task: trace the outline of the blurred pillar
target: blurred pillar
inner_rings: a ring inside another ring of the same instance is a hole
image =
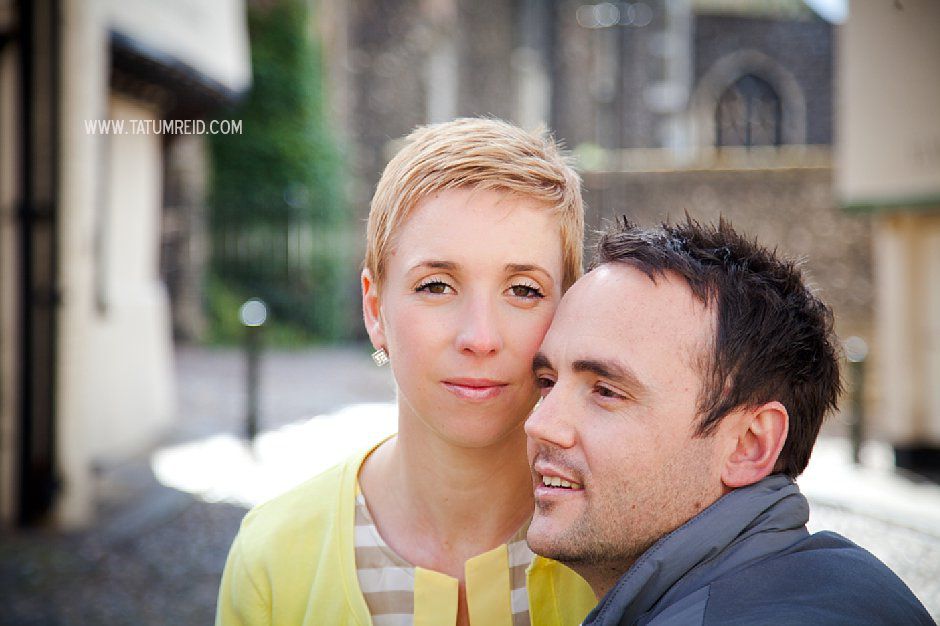
[[[898,465],[915,469],[932,466],[940,467],[940,211],[934,214],[895,214],[877,218],[875,228],[876,321],[878,334],[883,392],[882,410],[878,419],[879,431],[895,445]]]
[[[169,293],[174,339],[184,342],[198,342],[205,336],[206,320],[202,305],[204,280],[208,255],[206,194],[207,190],[207,153],[205,137],[198,135],[178,135],[170,137],[167,143],[164,194],[164,207],[162,233],[161,275]]]
[[[534,128],[541,124],[548,124],[550,118],[551,86],[548,68],[550,61],[550,42],[553,26],[553,15],[551,4],[536,0],[522,0],[518,7],[518,37],[519,45],[513,50],[511,64],[515,75],[516,93],[516,111],[513,119],[524,128]]]
[[[850,395],[851,413],[851,434],[853,462],[857,464],[861,463],[861,448],[866,436],[866,420],[864,406],[865,384],[865,361],[868,351],[868,347],[865,341],[859,337],[853,336],[847,339],[844,344],[844,352],[848,362],[847,367],[848,390]]]
[[[20,332],[19,359],[18,430],[17,434],[19,477],[17,512],[20,523],[33,523],[44,519],[50,510],[57,486],[56,429],[56,405],[54,395],[58,377],[57,354],[58,317],[60,310],[59,243],[60,197],[58,192],[59,110],[61,22],[59,1],[55,0],[17,2],[18,15],[20,78],[23,99],[18,110],[22,139],[19,145],[20,158],[16,175],[19,179],[20,205],[16,208],[19,227],[19,328]]]
[[[309,16],[321,45],[323,57],[323,70],[326,75],[326,83],[329,87],[326,95],[334,131],[344,143],[349,140],[352,129],[350,125],[351,94],[350,89],[350,32],[349,23],[350,3],[346,0],[319,0]]]
[[[458,86],[457,114],[466,116],[493,115],[506,120],[513,120],[515,111],[515,93],[506,87],[513,84],[512,58],[513,44],[516,35],[515,4],[501,0],[456,0],[457,18],[456,42],[458,62]]]
[[[456,33],[457,32],[456,17],[457,9],[456,0],[441,0],[426,4],[427,17],[431,32],[428,52],[425,62],[425,74],[427,98],[427,122],[432,123],[446,122],[454,118],[457,112],[459,69]]]
[[[263,301],[257,298],[251,298],[240,307],[239,318],[245,329],[246,379],[246,406],[245,435],[248,442],[253,443],[260,429],[260,402],[262,331],[263,326],[267,318],[267,308]]]
[[[880,411],[871,419],[873,430],[894,444],[898,466],[940,472],[940,116],[936,115],[940,94],[940,3],[933,0],[906,0],[892,3],[852,2],[847,22],[839,28],[839,93],[837,186],[844,208],[874,214],[874,267],[876,294],[876,343],[882,394]],[[876,50],[870,42],[880,41]]]
[[[18,285],[20,273],[20,222],[17,216],[19,200],[19,186],[15,175],[19,158],[18,147],[21,140],[20,121],[17,117],[17,109],[22,98],[19,94],[17,27],[15,12],[0,13],[0,137],[5,138],[0,144],[0,527],[12,526],[16,515],[18,456],[16,442],[18,438],[18,402],[21,385],[19,378],[20,330],[20,295]]]

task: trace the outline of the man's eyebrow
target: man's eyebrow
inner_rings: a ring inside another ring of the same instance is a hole
[[[549,360],[542,352],[538,352],[533,356],[532,367],[533,372],[543,369],[547,369],[551,370],[554,369]]]
[[[596,375],[624,385],[637,392],[645,390],[646,386],[642,383],[637,375],[627,366],[615,360],[584,359],[580,359],[573,362],[572,368],[575,372],[586,373],[592,373]]]

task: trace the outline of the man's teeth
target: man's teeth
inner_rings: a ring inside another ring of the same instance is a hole
[[[545,486],[554,487],[560,487],[574,489],[580,489],[581,487],[578,483],[574,483],[563,479],[557,476],[550,477],[548,476],[542,476],[542,481]]]

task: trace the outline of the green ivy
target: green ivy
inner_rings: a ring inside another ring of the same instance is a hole
[[[347,239],[350,226],[343,196],[343,163],[328,126],[320,52],[308,34],[310,22],[306,0],[279,0],[275,2],[247,3],[253,80],[251,89],[236,106],[219,114],[219,119],[242,120],[242,134],[211,136],[212,167],[210,227],[212,241],[211,282],[216,286],[208,291],[210,322],[218,327],[209,334],[221,342],[232,338],[227,308],[238,303],[226,301],[222,294],[260,297],[268,304],[270,325],[294,329],[288,334],[323,341],[347,338],[352,331],[348,323],[354,304],[347,281],[355,281],[356,248],[328,246],[329,251],[294,244],[309,240],[321,247],[323,242]]]

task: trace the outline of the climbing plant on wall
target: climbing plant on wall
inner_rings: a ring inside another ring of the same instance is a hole
[[[219,114],[219,118],[242,120],[242,134],[211,135],[212,171],[210,221],[212,256],[208,295],[215,340],[232,340],[237,330],[231,305],[253,295],[268,302],[270,323],[293,340],[336,340],[349,335],[358,260],[349,257],[358,247],[350,244],[350,227],[344,202],[342,158],[330,131],[321,61],[317,43],[310,35],[310,18],[305,0],[280,0],[247,3],[252,67],[252,88],[236,106]]]

